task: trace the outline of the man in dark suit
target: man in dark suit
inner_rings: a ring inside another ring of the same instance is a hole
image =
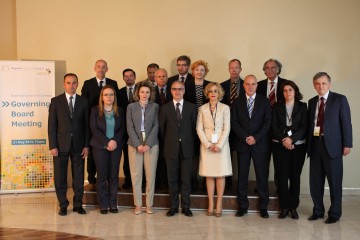
[[[314,206],[313,214],[307,219],[311,221],[324,217],[325,210],[323,201],[325,177],[327,178],[330,190],[330,195],[331,205],[328,211],[328,217],[324,223],[331,224],[336,222],[340,219],[342,212],[342,190],[343,168],[343,156],[347,156],[350,152],[352,147],[352,128],[350,108],[346,96],[330,91],[331,83],[331,77],[325,72],[319,72],[313,78],[313,85],[318,95],[309,100],[308,104],[309,108],[309,125],[308,132],[307,153],[310,158],[310,191]]]
[[[172,97],[170,89],[171,87],[168,83],[168,77],[166,69],[160,68],[155,71],[155,80],[157,84],[156,88],[155,86],[155,90],[156,96],[155,101],[160,107],[166,103],[172,100]]]
[[[169,78],[169,84],[170,84],[175,81],[181,81],[185,83],[185,89],[186,87],[186,82],[189,80],[194,80],[193,76],[189,73],[189,68],[191,64],[191,60],[188,56],[184,55],[177,57],[177,66],[178,74],[175,75]]]
[[[126,86],[120,89],[118,93],[118,104],[124,111],[125,114],[127,109],[128,104],[132,103],[133,101],[133,97],[135,92],[135,88],[136,74],[134,70],[130,69],[126,69],[124,70],[123,71],[123,79],[126,85]],[[128,135],[126,131],[125,131],[124,135],[123,156],[123,170],[125,178],[124,184],[122,186],[123,189],[129,188],[132,186],[130,170],[129,164],[128,149],[127,140],[128,142]]]
[[[284,102],[284,96],[281,91],[281,87],[283,83],[288,80],[278,77],[282,69],[282,64],[278,60],[274,59],[270,59],[265,62],[263,66],[263,70],[268,79],[260,80],[258,84],[257,93],[258,93],[268,98],[272,109],[275,103],[280,101]],[[272,149],[270,149],[269,153],[267,158],[269,167],[270,168],[271,157]],[[276,187],[277,185],[276,172],[274,168],[274,180]],[[269,133],[269,143],[272,139],[272,133]]]
[[[268,98],[272,108],[274,104],[274,103],[279,101],[283,101],[284,99],[283,93],[281,92],[281,88],[282,84],[287,80],[279,77],[282,67],[282,65],[278,60],[274,59],[270,59],[265,62],[263,66],[263,70],[268,79],[266,79],[259,81],[258,85],[257,92],[258,93]]]
[[[112,85],[117,92],[118,86],[116,81],[110,79],[105,77],[108,70],[107,62],[102,59],[96,61],[94,68],[95,74],[96,72],[96,77],[90,79],[85,81],[82,88],[81,92],[81,96],[87,98],[89,105],[89,109],[93,107],[98,105],[101,88],[106,85]],[[87,158],[87,164],[88,180],[90,187],[90,191],[97,191],[95,186],[96,182],[96,168],[94,160],[91,149],[89,151],[89,155]],[[88,114],[90,115],[90,109]]]
[[[172,101],[172,97],[170,89],[172,87],[168,85],[168,77],[167,72],[164,68],[160,68],[155,71],[155,80],[157,84],[155,88],[155,95],[156,93],[155,101],[160,107],[171,101]],[[160,133],[159,135],[160,140],[159,145],[159,153],[157,166],[156,179],[156,187],[159,189],[165,186],[167,186],[167,176],[165,158],[164,158],[162,153],[164,145],[164,144],[161,140]]]
[[[225,93],[223,98],[221,102],[228,105],[231,108],[236,99],[240,96],[244,94],[243,80],[241,79],[240,74],[242,70],[240,60],[236,59],[233,59],[229,61],[229,68],[228,68],[230,75],[230,79],[227,80],[221,83],[221,87],[223,88]],[[229,140],[229,141],[231,152],[235,151],[236,147],[234,138],[235,136],[233,131],[230,131]],[[227,178],[226,176],[226,186],[227,188],[232,187],[232,176],[228,176]],[[236,161],[233,158],[232,161]],[[230,155],[233,156],[233,154]]]
[[[147,66],[147,74],[148,78],[142,81],[149,81],[155,88],[156,84],[155,77],[155,72],[159,67],[159,65],[155,63],[152,63]]]
[[[87,99],[76,94],[76,90],[78,86],[78,79],[75,74],[69,73],[64,76],[64,83],[65,93],[51,99],[51,103],[49,109],[48,127],[49,147],[54,160],[54,180],[56,193],[60,208],[59,215],[64,216],[67,214],[67,209],[69,202],[66,196],[67,188],[67,181],[68,161],[70,156],[71,161],[73,188],[74,193],[73,202],[73,211],[82,214],[87,214],[82,206],[84,175],[84,158],[88,157],[89,136],[88,103]]]
[[[269,169],[267,159],[269,148],[268,136],[271,123],[271,111],[269,102],[266,97],[256,93],[257,81],[255,75],[247,75],[244,80],[244,85],[245,93],[238,98],[231,108],[231,121],[232,129],[236,136],[235,141],[236,150],[238,153],[238,199],[240,208],[236,214],[236,216],[240,217],[247,213],[249,205],[247,194],[248,186],[248,178],[251,158],[253,160],[256,176],[257,187],[259,194],[259,204],[261,217],[268,218],[267,208],[269,201],[268,178]]]
[[[174,81],[171,86],[171,93],[174,100],[161,107],[159,120],[160,134],[162,141],[167,143],[163,150],[163,155],[166,160],[170,200],[171,204],[170,209],[167,213],[167,216],[173,216],[178,212],[179,202],[179,182],[181,185],[181,201],[182,213],[191,218],[192,214],[190,208],[191,174],[192,160],[194,152],[194,139],[196,135],[196,123],[197,113],[195,105],[188,102],[183,99],[185,88],[183,83],[179,81]],[[181,173],[180,179],[179,181],[179,176]]]

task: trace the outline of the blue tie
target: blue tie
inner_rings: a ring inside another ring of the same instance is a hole
[[[248,106],[247,104],[249,115],[250,119],[251,118],[254,106],[254,98],[250,97],[248,100]]]

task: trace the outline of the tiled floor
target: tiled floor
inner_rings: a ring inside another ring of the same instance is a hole
[[[270,215],[270,219],[262,219],[255,213],[247,215],[241,218],[236,218],[233,212],[225,212],[221,218],[205,216],[205,211],[194,211],[194,217],[190,218],[180,214],[170,218],[165,216],[166,210],[156,210],[153,215],[142,214],[135,216],[129,208],[120,208],[118,214],[101,215],[96,207],[86,207],[87,215],[81,215],[72,212],[72,205],[68,209],[68,215],[64,217],[59,216],[55,193],[33,193],[31,194],[15,194],[0,195],[0,239],[89,239],[87,238],[80,238],[74,235],[81,235],[93,238],[108,239],[169,239],[173,240],[204,239],[262,239],[267,240],[274,239],[278,240],[287,239],[328,239],[341,240],[360,239],[360,196],[343,196],[343,216],[339,223],[331,225],[324,224],[322,220],[310,222],[306,219],[311,213],[312,205],[310,197],[306,195],[302,195],[299,209],[300,219],[296,221],[289,218],[282,220],[278,219],[276,215]],[[21,230],[17,231],[12,228],[52,231],[60,233],[37,232],[32,231],[28,234],[21,234]],[[62,233],[70,233],[67,238]],[[16,238],[8,234],[15,234]],[[326,197],[328,207],[328,197]]]

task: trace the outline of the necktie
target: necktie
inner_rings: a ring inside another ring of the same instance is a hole
[[[247,104],[249,115],[250,119],[251,118],[254,106],[254,98],[250,97],[248,100],[248,106]]]
[[[176,103],[176,112],[178,123],[178,125],[180,125],[181,119],[181,115],[179,105],[180,107],[180,103],[178,103],[180,102]]]
[[[320,126],[320,134],[324,133],[323,132],[323,128],[324,114],[324,108],[325,106],[324,97],[321,97],[320,100],[320,105],[318,111],[317,123],[316,124],[319,128]]]
[[[182,75],[181,80],[181,82],[184,82],[185,79]]]
[[[99,86],[100,91],[101,90],[103,86],[104,81],[102,80],[101,79]]]
[[[160,106],[164,105],[165,103],[166,98],[165,95],[164,88],[161,88],[160,97]]]
[[[73,96],[70,96],[69,100],[70,98],[69,104],[69,108],[71,119],[73,116],[74,109],[73,106]]]
[[[133,102],[133,97],[132,88],[133,87],[129,88],[128,98],[128,102],[131,103]]]
[[[236,81],[232,82],[231,86],[230,97],[230,107],[234,101],[237,97],[237,91],[236,82],[234,82]]]
[[[275,85],[274,81],[270,81],[270,85],[269,100],[272,108],[273,106],[274,105],[276,101],[275,90]]]

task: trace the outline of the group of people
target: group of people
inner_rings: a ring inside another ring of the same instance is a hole
[[[238,165],[238,196],[239,208],[235,216],[242,217],[247,213],[249,205],[248,196],[248,178],[251,158],[254,164],[261,217],[268,218],[269,191],[268,180],[270,160],[273,154],[276,183],[281,211],[278,217],[298,219],[297,208],[299,204],[300,179],[306,152],[310,158],[310,190],[314,205],[313,214],[307,219],[314,220],[325,217],[323,199],[325,178],[327,178],[330,189],[331,203],[325,223],[336,223],[341,216],[342,182],[342,156],[348,155],[352,147],[352,130],[350,108],[345,96],[330,91],[331,79],[326,72],[318,72],[313,79],[313,85],[318,95],[309,100],[309,110],[302,100],[302,95],[296,83],[279,77],[282,66],[277,59],[269,59],[264,64],[263,69],[267,79],[258,82],[254,75],[247,75],[242,81],[240,74],[242,70],[240,60],[234,59],[229,62],[230,78],[221,84],[204,80],[209,71],[208,64],[202,59],[191,64],[190,58],[184,55],[177,58],[178,74],[168,79],[166,70],[153,63],[147,67],[148,78],[135,84],[136,74],[131,68],[123,70],[123,79],[126,85],[119,90],[116,81],[104,77],[108,69],[106,61],[98,60],[95,64],[96,77],[84,82],[81,96],[76,94],[78,80],[75,74],[66,74],[64,78],[65,93],[52,99],[49,111],[49,141],[51,153],[54,157],[54,176],[56,193],[60,204],[60,215],[66,215],[69,203],[66,197],[67,182],[66,178],[68,158],[71,157],[74,195],[73,210],[81,214],[87,213],[82,207],[84,167],[83,159],[87,158],[89,187],[96,188],[101,214],[118,212],[117,205],[118,180],[120,160],[123,151],[125,181],[123,187],[133,187],[135,214],[142,214],[142,183],[145,172],[146,186],[146,212],[151,215],[155,185],[168,185],[170,200],[170,208],[166,215],[173,216],[178,212],[180,191],[182,214],[191,216],[190,192],[199,175],[205,178],[208,197],[208,208],[207,215],[220,217],[222,213],[222,199],[227,181],[233,174],[231,155],[236,150]]]

